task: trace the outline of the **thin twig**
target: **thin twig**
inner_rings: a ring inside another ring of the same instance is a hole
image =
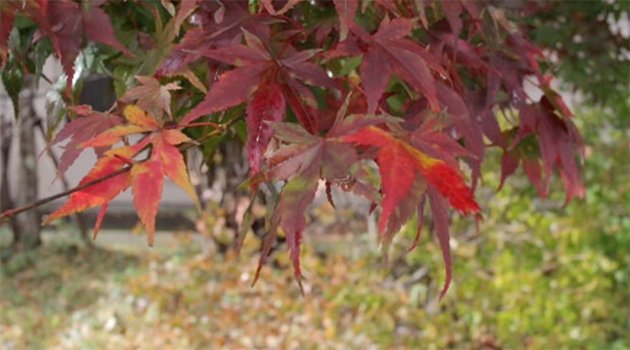
[[[40,74],[41,79],[42,78],[51,85],[54,85],[54,82],[42,72]]]
[[[60,163],[52,148],[47,146],[45,149],[49,158],[53,164],[54,167],[61,181],[64,192],[71,188],[69,183],[65,174],[59,173]],[[79,212],[75,213],[75,217],[80,233],[81,237],[88,245],[92,243],[90,239],[88,239],[88,228],[85,222],[83,215]],[[43,126],[41,119],[38,119],[36,123],[35,123],[43,138],[46,139],[46,132]]]
[[[194,122],[186,125],[186,127],[194,127],[207,126],[211,126],[217,129],[219,129],[223,127],[222,125],[217,123],[211,122]]]
[[[114,177],[125,173],[131,170],[131,166],[126,166],[102,177],[86,183],[75,187],[66,191],[64,191],[36,201],[21,207],[16,208],[5,211],[0,214],[0,222],[15,215],[20,213],[43,205],[55,200],[69,195],[73,193],[97,184]]]

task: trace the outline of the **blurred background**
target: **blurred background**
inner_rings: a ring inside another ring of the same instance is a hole
[[[168,187],[161,209],[156,246],[150,249],[136,224],[129,197],[122,196],[105,219],[106,228],[94,243],[89,239],[92,213],[41,231],[27,222],[39,222],[39,216],[57,204],[32,212],[20,226],[0,225],[0,349],[99,349],[109,347],[124,349],[261,348],[404,349],[630,349],[630,3],[621,1],[560,2],[522,21],[531,27],[530,35],[544,48],[566,98],[570,101],[586,146],[586,161],[583,171],[586,195],[563,207],[564,195],[558,185],[549,199],[541,200],[522,172],[510,178],[499,193],[500,152],[486,160],[482,184],[476,193],[485,217],[477,229],[474,222],[454,216],[451,230],[455,278],[444,300],[437,300],[444,276],[440,250],[427,230],[415,251],[407,252],[415,234],[413,224],[395,239],[386,258],[376,243],[373,218],[365,215],[368,204],[335,193],[340,209],[335,210],[323,199],[311,208],[303,245],[304,297],[299,292],[284,245],[278,246],[256,285],[251,287],[261,241],[255,233],[247,236],[240,256],[230,250],[233,226],[225,208],[238,206],[238,196],[222,195],[239,169],[221,168],[213,175],[213,187],[208,187],[204,219],[199,222],[181,193]],[[13,97],[0,90],[2,152],[15,152],[14,161],[0,166],[15,201],[26,201],[63,190],[63,180],[50,185],[55,173],[54,156],[45,151],[45,132],[37,131],[37,121],[27,125],[11,125]],[[31,107],[31,114],[42,119],[54,111],[56,87],[43,80],[18,100]],[[8,251],[16,229],[42,243],[41,247],[17,254]],[[88,154],[69,170],[68,185],[76,184],[94,160]],[[61,69],[52,58],[45,69],[52,82]],[[30,179],[25,175],[34,162],[40,173]],[[30,157],[19,152],[31,149]]]

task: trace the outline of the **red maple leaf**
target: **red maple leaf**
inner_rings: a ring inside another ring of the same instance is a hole
[[[554,170],[558,170],[566,192],[565,205],[575,196],[583,197],[584,189],[579,173],[579,165],[576,161],[576,150],[580,159],[583,159],[583,144],[576,127],[565,113],[571,113],[565,108],[558,111],[551,101],[544,95],[539,103],[519,105],[519,113],[521,122],[510,149],[505,150],[502,160],[502,184],[506,177],[513,173],[521,160],[526,174],[535,186],[540,196],[544,198],[548,193],[552,174]],[[531,144],[530,138],[534,136],[538,142],[537,147]]]
[[[436,111],[440,109],[437,96],[437,91],[431,69],[446,78],[446,73],[425,48],[417,42],[404,38],[410,34],[413,28],[413,19],[397,18],[390,20],[386,18],[380,23],[378,31],[372,35],[367,34],[364,30],[348,21],[351,15],[347,13],[343,18],[344,26],[349,25],[355,36],[339,43],[335,49],[328,53],[326,57],[352,56],[362,54],[363,58],[360,69],[361,81],[368,103],[368,113],[375,113],[380,100],[384,93],[393,74],[409,84],[415,90],[422,94],[429,102],[432,109]]]
[[[184,117],[179,125],[184,126],[202,116],[226,109],[248,101],[247,116],[248,138],[247,145],[248,157],[252,174],[258,173],[263,155],[274,131],[267,126],[266,122],[283,120],[285,116],[285,104],[289,105],[301,123],[310,133],[319,130],[317,112],[314,108],[317,104],[313,94],[304,83],[330,88],[336,87],[322,68],[309,61],[317,52],[316,50],[298,51],[286,44],[282,52],[276,53],[269,48],[272,44],[263,42],[260,38],[244,30],[245,44],[232,44],[204,52],[205,56],[237,67],[224,73],[211,88],[203,101]]]
[[[245,0],[235,0],[223,2],[192,0],[186,0],[181,2],[175,21],[175,27],[179,28],[185,18],[192,13],[193,9],[197,6],[194,23],[198,26],[186,31],[180,43],[175,46],[168,57],[162,61],[157,74],[164,75],[171,75],[176,74],[186,69],[196,61],[203,57],[204,51],[240,41],[243,34],[242,29],[266,37],[269,33],[268,21],[283,22],[283,19],[263,14],[252,14],[249,10],[249,2]]]
[[[281,88],[285,99],[305,128],[311,131],[317,130],[317,120],[313,110],[316,105],[315,97],[312,93],[303,83],[332,89],[336,86],[320,66],[308,61],[316,54],[317,50],[298,51],[289,44],[284,45],[282,51],[278,52],[271,51],[271,43],[243,29],[245,44],[232,44],[205,51],[203,55],[215,60],[236,66],[236,68],[223,73],[219,80],[213,85],[203,101],[184,117],[180,124],[184,126],[202,116],[226,109],[247,101],[249,96],[261,86],[276,84]]]
[[[9,9],[12,5],[14,11],[23,11],[36,22],[42,34],[50,39],[56,54],[60,58],[64,71],[68,77],[66,91],[70,96],[72,81],[74,74],[74,63],[84,43],[84,37],[90,40],[113,47],[118,51],[130,56],[134,55],[128,50],[116,39],[112,25],[107,14],[99,7],[102,2],[89,2],[84,5],[70,0],[37,0],[24,2],[9,2]]]
[[[93,111],[91,108],[82,108],[86,106],[77,106],[73,109],[77,112],[78,116],[63,127],[57,134],[50,144],[52,146],[68,141],[63,148],[63,152],[61,156],[59,166],[57,170],[59,175],[64,174],[67,170],[75,161],[85,148],[79,146],[102,132],[122,123],[124,119],[112,114]],[[101,155],[108,147],[96,148],[97,155]]]
[[[285,99],[280,88],[276,83],[269,86],[261,86],[251,100],[247,109],[247,127],[248,131],[246,148],[248,153],[248,159],[251,173],[255,174],[259,172],[262,161],[263,154],[266,149],[273,134],[273,130],[267,122],[278,122],[283,119],[285,111]]]
[[[396,138],[384,130],[371,126],[363,129],[355,134],[344,137],[344,141],[358,144],[380,147],[377,159],[381,173],[385,197],[383,205],[384,212],[379,222],[380,230],[384,231],[388,216],[399,202],[404,191],[411,186],[417,172],[442,195],[447,198],[452,206],[463,214],[479,212],[479,208],[473,197],[471,192],[458,171],[441,160],[431,157],[412,146],[408,143]]]
[[[340,40],[342,41],[346,40],[348,34],[351,27],[353,28],[356,26],[354,22],[354,18],[358,7],[358,0],[334,0],[335,8],[339,16],[339,30]]]
[[[8,50],[8,46],[9,36],[11,31],[13,27],[13,23],[15,18],[15,12],[11,9],[3,7],[0,7],[0,68],[4,68],[7,62]]]
[[[277,139],[288,144],[276,151],[269,161],[270,169],[265,173],[267,181],[286,181],[281,191],[276,208],[271,218],[271,227],[263,245],[261,256],[256,275],[256,279],[266,260],[276,236],[278,228],[282,228],[287,239],[296,279],[300,283],[301,277],[299,254],[301,238],[306,224],[305,213],[307,208],[313,200],[321,178],[329,185],[336,184],[344,187],[351,184],[349,188],[373,201],[377,199],[374,191],[370,191],[369,181],[362,179],[360,172],[354,174],[347,165],[354,163],[359,159],[352,146],[340,141],[341,136],[353,133],[366,126],[382,123],[389,120],[387,117],[355,115],[343,118],[351,98],[347,98],[340,110],[333,126],[325,136],[313,135],[301,126],[296,124],[276,122],[271,124]]]
[[[419,200],[417,193],[426,191],[433,212],[434,230],[442,248],[442,252],[447,272],[446,281],[442,292],[443,296],[450,284],[451,272],[450,251],[448,247],[448,217],[446,213],[445,199],[449,202],[451,206],[463,214],[477,213],[480,209],[473,197],[471,189],[467,186],[458,170],[444,161],[430,156],[403,140],[395,137],[387,131],[374,126],[369,126],[354,134],[343,137],[344,142],[368,146],[375,146],[379,149],[376,158],[381,177],[383,200],[381,204],[383,210],[379,219],[378,226],[386,245],[388,244],[392,233],[397,231],[400,227],[401,223],[406,221],[414,213],[413,208],[417,208],[418,214],[422,215],[424,200]],[[398,216],[395,223],[390,222],[395,213]]]

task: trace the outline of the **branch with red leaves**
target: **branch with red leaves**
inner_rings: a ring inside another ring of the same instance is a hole
[[[20,207],[7,210],[0,214],[0,223],[18,214],[47,204],[61,198],[72,195],[78,192],[85,192],[94,190],[93,186],[104,186],[102,183],[131,171],[135,164],[139,164],[147,160],[135,161],[122,157],[119,154],[113,153],[117,160],[122,161],[125,165],[109,173],[105,173],[101,176],[87,181],[87,177],[77,186]],[[91,119],[89,114],[93,113],[91,109],[83,110],[79,109],[81,115],[88,115],[69,124],[64,129],[65,132],[60,132],[53,144],[64,140],[59,136],[68,135],[72,130],[75,134],[74,142],[78,142],[76,136],[81,135],[81,137],[89,136],[83,128],[87,122],[93,122],[94,114]],[[187,126],[192,127],[209,126],[214,128],[217,132],[222,132],[235,121],[231,121],[230,123],[222,124],[207,122],[192,123]],[[67,169],[68,165],[68,149],[64,154],[66,163],[63,170]],[[178,150],[184,150],[190,147],[191,143],[178,147]],[[96,225],[94,231],[94,237],[97,236],[99,225]],[[90,141],[99,145],[103,141]],[[103,116],[96,116],[96,118],[108,118]],[[72,154],[72,158],[78,156],[78,154]],[[108,134],[103,138],[109,138]],[[63,216],[69,215],[65,212]],[[134,112],[141,112],[138,109]],[[149,146],[141,142],[142,145]],[[134,111],[134,108],[128,109]],[[75,161],[73,158],[70,162]],[[213,133],[210,136],[217,134]]]
[[[378,226],[381,243],[386,247],[400,228],[414,216],[418,218],[417,236],[411,246],[418,244],[428,202],[433,231],[442,251],[446,273],[442,297],[451,282],[449,209],[479,218],[481,209],[473,197],[489,147],[502,150],[501,183],[521,166],[542,197],[549,193],[552,175],[559,174],[568,200],[583,193],[579,170],[583,149],[571,113],[551,84],[542,51],[531,42],[515,20],[520,12],[532,11],[527,2],[507,10],[490,1],[335,0],[331,1],[247,1],[183,0],[175,11],[150,2],[117,2],[115,12],[106,0],[80,5],[71,0],[11,0],[0,3],[0,64],[19,70],[29,56],[8,50],[10,33],[33,35],[12,25],[17,17],[28,18],[37,28],[39,41],[48,40],[71,83],[76,59],[87,45],[103,44],[109,47],[98,56],[121,84],[118,88],[122,116],[69,106],[78,116],[57,133],[50,146],[64,146],[58,172],[64,173],[84,150],[92,147],[99,157],[96,164],[75,189],[64,193],[70,199],[47,218],[45,224],[66,215],[101,206],[94,231],[99,228],[111,199],[131,187],[134,205],[152,245],[158,208],[165,176],[182,188],[198,204],[180,148],[183,143],[209,150],[222,140],[216,137],[241,135],[249,166],[250,188],[255,192],[261,182],[282,185],[272,211],[267,214],[268,235],[263,244],[259,269],[265,263],[278,231],[284,232],[297,281],[301,281],[300,248],[306,225],[305,213],[323,179],[329,201],[334,203],[332,187],[358,194],[380,209]],[[525,81],[539,89],[536,95],[525,89]],[[146,149],[148,154],[142,162],[133,160]],[[27,37],[20,42],[37,44],[38,39]],[[4,217],[40,204],[4,213]],[[71,97],[73,84],[67,84],[66,93]],[[133,135],[144,135],[135,144]],[[110,61],[112,48],[118,55]]]

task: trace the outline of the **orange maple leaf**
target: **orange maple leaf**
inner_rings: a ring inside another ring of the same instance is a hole
[[[133,202],[139,217],[147,233],[148,244],[153,245],[155,229],[155,220],[163,190],[164,176],[168,177],[191,197],[198,209],[200,206],[196,193],[189,179],[184,159],[177,145],[188,142],[195,142],[178,129],[166,129],[157,120],[135,105],[128,105],[122,113],[129,124],[119,125],[105,131],[83,144],[79,147],[94,147],[111,146],[121,141],[122,137],[138,133],[149,133],[138,144],[116,148],[105,153],[79,185],[85,185],[128,167],[129,170],[73,193],[65,204],[46,218],[44,225],[56,219],[95,207],[101,206],[94,229],[94,237],[97,234],[110,201],[131,186],[133,193]],[[147,159],[139,161],[133,159],[150,144],[151,152]]]
[[[61,207],[52,213],[43,221],[45,225],[56,219],[102,205],[106,205],[114,198],[123,191],[128,188],[131,182],[130,174],[127,171],[117,175],[71,194],[68,201]],[[146,146],[146,142],[135,145],[117,148],[106,152],[103,157],[98,160],[90,172],[80,181],[79,186],[90,183],[114,173],[122,169],[129,164],[130,159],[134,157],[140,150]]]
[[[163,191],[163,184],[164,176],[162,164],[158,157],[152,157],[150,160],[134,165],[131,171],[131,177],[133,196],[133,203],[138,213],[139,218],[148,234],[147,240],[149,245],[153,245],[155,228],[155,221]]]

